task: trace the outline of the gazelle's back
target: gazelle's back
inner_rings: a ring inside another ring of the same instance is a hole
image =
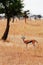
[[[38,43],[38,41],[34,40],[24,40],[24,43],[29,44],[30,43],[35,44],[35,42]]]

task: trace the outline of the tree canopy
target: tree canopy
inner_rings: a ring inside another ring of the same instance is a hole
[[[28,14],[30,14],[30,11],[28,10],[26,11],[24,11],[23,16],[25,19],[25,24],[26,22],[27,17],[28,19]]]
[[[8,18],[9,15],[9,17],[16,16],[20,14],[21,14],[21,13],[23,6],[22,0],[0,0],[0,13],[5,13],[5,14]],[[1,12],[1,11],[2,11],[3,12]]]

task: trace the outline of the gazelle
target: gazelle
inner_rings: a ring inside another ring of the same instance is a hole
[[[39,42],[38,41],[33,39],[30,40],[26,40],[25,37],[22,37],[23,42],[26,44],[26,48],[28,44],[32,43],[34,47],[36,45],[34,44]]]

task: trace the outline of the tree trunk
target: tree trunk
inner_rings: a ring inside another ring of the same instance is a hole
[[[11,22],[14,22],[14,15],[13,17],[13,21]]]
[[[25,24],[26,22],[26,17],[25,19]]]
[[[9,28],[10,18],[7,18],[7,24],[6,29],[3,36],[2,35],[2,40],[6,40],[8,36]]]

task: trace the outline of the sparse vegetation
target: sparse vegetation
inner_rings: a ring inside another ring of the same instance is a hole
[[[25,6],[23,6],[23,1],[21,0],[0,0],[0,14],[4,13],[6,18],[2,18],[2,20],[0,15],[0,39],[1,37],[0,44],[0,65],[43,65],[43,19],[40,18],[43,16],[39,15],[35,14],[37,15],[34,14],[34,15],[30,13],[30,10],[21,11],[23,10],[21,9]],[[35,20],[37,22],[34,22],[34,18]],[[30,20],[27,19],[30,17]],[[15,22],[13,21],[16,20]],[[40,21],[41,19],[41,23]],[[25,24],[24,22],[25,20]],[[19,19],[21,20],[18,20]]]

